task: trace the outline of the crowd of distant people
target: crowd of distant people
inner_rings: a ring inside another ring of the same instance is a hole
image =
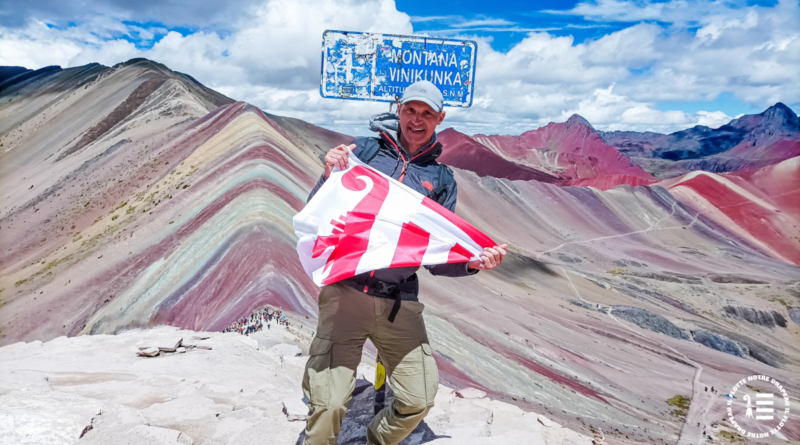
[[[274,309],[266,308],[255,310],[247,317],[243,317],[233,322],[229,327],[222,331],[223,333],[230,332],[237,332],[243,335],[248,335],[263,330],[265,324],[268,331],[273,323],[289,328],[289,322],[280,309]]]

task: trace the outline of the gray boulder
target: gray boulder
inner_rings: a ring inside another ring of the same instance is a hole
[[[795,324],[800,325],[800,307],[790,307],[788,308],[790,317]]]
[[[686,340],[692,340],[688,332],[679,328],[663,316],[635,307],[620,305],[612,307],[610,314],[617,317],[637,325],[638,326],[655,332],[664,334],[674,338]]]
[[[749,355],[753,358],[766,364],[774,367],[778,367],[787,362],[787,358],[781,352],[758,341],[747,335],[739,334],[735,332],[727,331],[721,332],[710,329],[710,330],[730,339],[745,347],[749,351]]]
[[[775,311],[763,311],[752,308],[728,305],[723,308],[727,315],[761,326],[771,328],[778,326],[785,328],[787,327],[786,320],[783,315]]]
[[[744,358],[750,355],[747,347],[727,337],[703,329],[699,329],[691,332],[695,342],[702,344],[710,348],[736,356]]]

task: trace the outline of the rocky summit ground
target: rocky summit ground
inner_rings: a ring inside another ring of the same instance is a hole
[[[271,330],[252,334],[198,332],[167,327],[127,331],[121,334],[56,338],[48,342],[17,343],[0,348],[0,445],[114,445],[137,444],[159,445],[176,444],[211,445],[302,444],[307,408],[300,388],[311,331],[297,322],[291,328],[273,324]],[[423,422],[402,444],[493,444],[590,445],[591,439],[565,428],[542,415],[490,398],[479,389],[440,387],[434,408]],[[340,436],[339,444],[362,444],[373,412],[373,367],[368,354],[359,368],[355,393]],[[150,347],[163,349],[153,358],[138,355]],[[181,346],[174,352],[163,351],[174,348],[180,340]]]

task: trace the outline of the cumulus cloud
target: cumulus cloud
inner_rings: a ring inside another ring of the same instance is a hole
[[[664,2],[601,0],[579,4],[570,11],[549,11],[562,16],[579,16],[600,30],[608,23],[631,23],[610,28],[606,35],[578,43],[573,38],[527,28],[525,38],[505,52],[495,51],[481,29],[525,29],[505,19],[488,17],[408,17],[392,0],[256,0],[172,2],[167,7],[153,1],[84,0],[67,11],[55,0],[49,10],[36,1],[0,18],[0,65],[18,65],[35,68],[51,65],[76,66],[96,61],[109,66],[134,57],[147,57],[187,74],[235,99],[252,103],[272,113],[291,116],[351,134],[365,134],[368,115],[388,109],[388,104],[322,99],[318,93],[321,34],[326,28],[402,34],[414,33],[413,23],[437,20],[449,25],[447,33],[479,41],[475,100],[471,109],[449,109],[445,123],[468,133],[519,133],[553,122],[561,122],[577,112],[599,129],[671,132],[695,125],[721,126],[731,118],[712,106],[700,112],[662,111],[657,105],[664,101],[712,101],[722,93],[733,93],[739,101],[762,109],[779,101],[789,104],[800,103],[800,8],[795,0],[784,0],[770,8],[727,2],[680,1]]]
[[[628,22],[659,21],[673,24],[684,25],[700,22],[715,14],[729,16],[731,7],[737,7],[746,6],[746,0],[719,1],[695,0],[658,1],[638,0],[591,0],[577,4],[572,10],[548,10],[542,11],[553,15],[578,16],[588,20],[608,22]]]

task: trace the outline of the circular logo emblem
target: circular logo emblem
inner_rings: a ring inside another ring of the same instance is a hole
[[[790,408],[789,396],[783,386],[775,379],[762,375],[754,375],[744,378],[738,382],[726,396],[727,400],[727,413],[729,421],[741,436],[748,438],[765,438],[775,434],[784,426],[788,419]],[[765,386],[768,390],[763,389]]]

